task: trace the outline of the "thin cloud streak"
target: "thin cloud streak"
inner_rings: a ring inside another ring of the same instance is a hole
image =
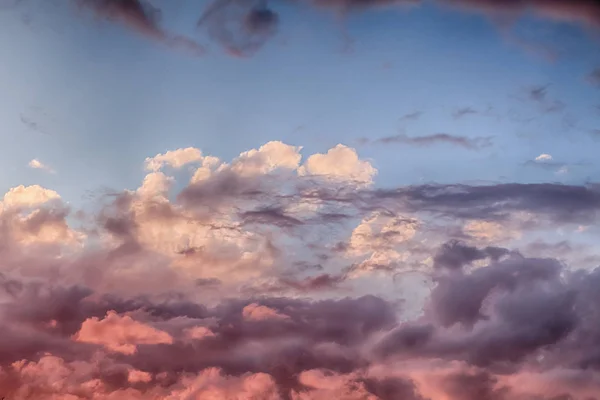
[[[374,140],[366,139],[361,139],[361,144],[403,144],[420,147],[434,146],[440,144],[447,144],[464,148],[470,150],[478,150],[492,146],[492,138],[488,137],[484,137],[472,138],[444,133],[437,133],[435,134],[416,137],[412,137],[405,134],[401,134],[380,138]]]

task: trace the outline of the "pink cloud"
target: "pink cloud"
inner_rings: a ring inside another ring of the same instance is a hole
[[[85,320],[82,325],[80,330],[74,335],[74,340],[85,343],[100,344],[112,351],[130,355],[136,353],[138,345],[169,344],[173,344],[173,338],[165,332],[155,329],[148,325],[135,321],[129,316],[120,316],[114,311],[109,311],[104,319],[101,320],[95,317]]]

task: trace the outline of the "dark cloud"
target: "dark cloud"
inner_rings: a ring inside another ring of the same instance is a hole
[[[384,337],[377,347],[375,354],[379,357],[408,359],[426,357],[466,361],[471,365],[483,368],[516,370],[528,359],[545,353],[570,354],[575,365],[590,365],[592,345],[585,350],[575,350],[575,338],[589,330],[588,320],[593,314],[587,314],[591,307],[578,310],[579,301],[592,301],[592,297],[582,291],[576,279],[571,279],[566,282],[561,278],[562,266],[554,260],[516,258],[478,269],[468,274],[443,277],[432,293],[427,313],[422,322],[402,325]],[[567,367],[563,359],[549,357],[544,363],[546,368]]]
[[[264,208],[250,211],[242,212],[240,216],[244,224],[262,224],[281,227],[282,228],[292,228],[301,225],[302,221],[293,217],[286,215],[285,211],[278,207],[271,208]]]
[[[371,393],[381,400],[396,400],[400,399],[405,400],[427,400],[420,395],[414,383],[407,379],[396,377],[388,377],[381,379],[367,378],[363,380],[366,390]]]
[[[267,0],[217,0],[208,6],[198,21],[198,27],[207,29],[208,35],[234,56],[250,56],[260,49],[277,31],[279,20],[279,15],[269,8]]]
[[[333,289],[344,280],[344,276],[333,276],[329,274],[321,274],[316,276],[307,278],[300,280],[285,279],[281,279],[282,284],[290,287],[296,290],[306,292],[318,290],[329,290]]]
[[[221,173],[213,175],[207,179],[186,187],[178,196],[178,200],[184,204],[215,208],[223,201],[234,199],[258,199],[269,195],[264,188],[265,181],[269,178],[261,180],[252,177],[248,178],[244,177],[233,171],[225,171]]]
[[[494,261],[496,261],[509,253],[508,249],[497,247],[488,247],[481,249],[471,246],[470,246],[455,240],[444,244],[438,251],[433,258],[434,268],[440,269],[445,268],[451,270],[459,270],[475,261],[483,260],[488,258]]]
[[[455,369],[430,381],[452,400],[475,399],[512,399],[515,388],[501,385],[498,368],[506,373],[517,373],[526,361],[544,354],[543,368],[570,368],[573,374],[584,375],[589,368],[597,371],[600,367],[597,339],[600,335],[600,315],[596,309],[600,284],[598,271],[569,274],[563,265],[551,259],[530,259],[515,256],[472,271],[439,277],[422,320],[400,322],[395,305],[373,296],[321,301],[263,297],[225,301],[212,308],[187,300],[153,301],[143,298],[124,298],[97,294],[88,288],[57,286],[41,281],[27,283],[4,277],[0,280],[7,296],[0,311],[2,318],[13,321],[0,340],[0,363],[5,366],[22,359],[35,361],[49,352],[65,361],[91,362],[102,346],[70,340],[88,318],[103,319],[109,310],[131,315],[136,321],[166,332],[176,338],[172,344],[139,345],[135,354],[111,354],[92,375],[113,389],[151,390],[155,384],[137,386],[127,380],[128,369],[133,368],[162,376],[164,389],[174,386],[180,373],[197,373],[211,367],[218,367],[226,374],[239,377],[249,373],[267,373],[274,378],[283,398],[289,398],[290,390],[306,390],[297,380],[300,372],[317,369],[339,374],[359,374],[352,380],[380,399],[426,399],[410,379],[399,376],[360,376],[365,368],[378,360],[400,358],[406,364],[414,360],[433,360],[437,363],[460,361],[471,368]],[[286,318],[246,319],[243,311],[250,304],[268,309]],[[190,342],[182,336],[187,328],[206,326],[212,333],[204,339]],[[562,393],[577,392],[577,383],[563,384]],[[470,249],[463,258],[471,260],[481,256]],[[374,351],[365,353],[359,350],[375,342]],[[479,250],[490,254],[503,253],[489,249]],[[458,249],[458,243],[444,249]],[[6,394],[14,394],[18,384]]]
[[[442,387],[447,394],[452,398],[458,398],[466,400],[501,400],[508,399],[507,392],[507,388],[497,389],[497,378],[490,374],[483,371],[468,372],[460,372],[452,373],[443,378]]]
[[[408,187],[391,190],[376,190],[366,194],[362,199],[372,204],[391,205],[399,200],[404,207],[416,212],[427,212],[461,218],[492,220],[505,218],[510,212],[525,211],[552,218],[555,222],[579,222],[595,220],[600,209],[600,188],[595,185],[581,186],[554,184],[509,184],[476,186],[466,185],[425,185]]]
[[[422,147],[431,146],[441,144],[448,144],[457,146],[472,150],[476,150],[491,146],[492,144],[491,138],[484,137],[472,138],[444,133],[437,133],[437,134],[415,137],[411,137],[405,134],[400,134],[393,136],[385,137],[373,140],[364,139],[363,144],[369,143],[378,144],[392,144],[396,143]]]

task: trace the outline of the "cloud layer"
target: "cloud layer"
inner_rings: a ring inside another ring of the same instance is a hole
[[[374,181],[377,170],[351,148],[341,144],[319,154],[303,156],[301,147],[272,141],[226,162],[194,148],[177,149],[145,159],[147,174],[138,188],[103,196],[90,213],[72,211],[57,192],[38,186],[20,186],[7,191],[1,204],[0,317],[5,327],[0,339],[0,388],[9,399],[291,399],[525,400],[594,399],[600,391],[599,315],[597,310],[600,276],[593,250],[583,244],[553,244],[539,239],[558,229],[594,235],[600,208],[600,187],[549,184],[429,185],[380,189]],[[175,194],[173,172],[186,166],[190,180]],[[409,304],[415,294],[416,289],[422,302]]]

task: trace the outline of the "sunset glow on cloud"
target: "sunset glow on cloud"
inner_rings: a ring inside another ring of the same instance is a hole
[[[600,165],[597,160],[600,114],[597,76],[600,54],[594,36],[600,28],[600,7],[596,1],[392,0],[195,1],[77,0],[46,2],[25,0],[0,4],[0,43],[8,55],[0,66],[2,139],[0,181],[0,399],[19,400],[600,400]]]

